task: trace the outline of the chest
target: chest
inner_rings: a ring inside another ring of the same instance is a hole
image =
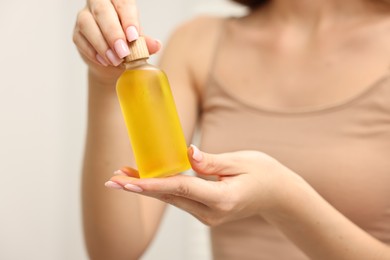
[[[215,153],[250,149],[262,151],[274,157],[300,175],[312,185],[320,194],[345,215],[360,225],[366,227],[379,219],[387,219],[384,223],[390,223],[390,216],[384,216],[384,212],[388,212],[390,208],[390,156],[390,82],[384,82],[374,87],[368,92],[346,103],[320,110],[302,113],[278,113],[259,109],[244,102],[233,95],[226,92],[214,84],[206,97],[202,118],[202,138],[201,147],[206,151]]]
[[[255,39],[242,37],[234,26],[227,27],[215,54],[211,73],[214,79],[248,103],[276,110],[296,110],[319,107],[336,104],[352,98],[368,89],[388,74],[390,63],[390,37],[387,36],[390,28],[390,22],[361,29],[342,30],[332,29],[332,37],[325,33],[302,40],[296,40],[297,36],[291,35],[287,37],[283,33],[269,32]]]

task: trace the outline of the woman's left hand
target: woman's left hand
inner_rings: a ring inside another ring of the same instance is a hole
[[[136,170],[129,168],[123,168],[106,183],[107,187],[123,189],[129,191],[152,197],[171,204],[188,212],[207,225],[213,226],[251,216],[272,213],[285,201],[283,194],[289,184],[304,182],[301,178],[271,157],[263,153],[254,151],[243,151],[220,154],[210,154],[202,152],[193,145],[188,150],[190,162],[194,171],[200,175],[208,176],[215,179],[213,181],[186,175],[179,175],[163,178],[138,179]]]
[[[213,226],[251,216],[261,216],[281,231],[311,259],[390,259],[390,248],[384,243],[376,239],[344,216],[323,198],[303,179],[271,157],[261,152],[249,151],[243,151],[221,154],[208,154],[200,151],[192,145],[189,149],[189,158],[193,168],[198,174],[216,177],[216,181],[205,180],[198,177],[179,175],[165,178],[147,179],[138,179],[136,170],[129,168],[124,168],[105,185],[109,187],[123,189],[159,199],[178,207],[190,213],[207,225]]]

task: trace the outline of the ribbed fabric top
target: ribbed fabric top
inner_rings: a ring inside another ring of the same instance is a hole
[[[218,153],[241,150],[256,150],[264,152],[272,156],[304,178],[322,196],[344,215],[371,235],[390,245],[390,105],[390,75],[386,75],[353,97],[339,103],[320,108],[295,112],[268,110],[255,105],[256,95],[252,98],[253,104],[241,98],[240,94],[218,80],[214,73],[220,64],[226,64],[223,55],[215,55],[219,60],[213,62],[209,83],[205,88],[202,99],[201,140],[200,146],[205,152]],[[225,224],[211,229],[214,259],[279,259],[300,260],[309,259],[279,231],[260,218],[254,217]],[[219,41],[216,51],[220,50],[221,45],[227,41]],[[225,77],[225,83],[230,81]]]

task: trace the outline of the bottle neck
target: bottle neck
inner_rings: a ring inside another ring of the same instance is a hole
[[[147,62],[148,58],[144,58],[140,59],[127,62],[125,62],[123,63],[125,68],[128,70],[147,64]]]

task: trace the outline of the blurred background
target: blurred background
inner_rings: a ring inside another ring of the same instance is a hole
[[[85,250],[81,229],[80,206],[80,172],[82,161],[86,123],[86,68],[72,43],[72,32],[77,12],[84,6],[85,1],[68,0],[0,1],[0,30],[1,34],[0,49],[0,164],[1,181],[0,194],[0,259],[7,260],[31,259],[48,260],[88,259]],[[209,242],[207,235],[207,228],[191,216],[170,206],[157,236],[147,253],[143,256],[142,260],[167,259],[173,260],[192,259],[210,259]],[[141,20],[144,32],[165,42],[174,28],[181,22],[199,14],[234,15],[245,11],[226,0],[143,0],[138,2]],[[156,64],[158,60],[157,56],[151,60]]]

